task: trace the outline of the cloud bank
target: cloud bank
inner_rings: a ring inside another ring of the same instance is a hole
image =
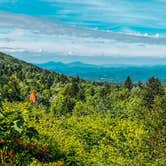
[[[83,1],[79,0],[35,0],[31,1],[23,0],[0,0],[0,51],[17,52],[27,51],[40,53],[41,52],[55,53],[61,55],[93,56],[139,57],[166,57],[166,20],[165,22],[166,14],[166,1],[162,0],[141,1],[121,0],[117,1],[113,0],[94,0],[90,1],[86,0]]]

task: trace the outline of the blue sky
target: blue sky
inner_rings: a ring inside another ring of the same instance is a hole
[[[166,0],[96,0],[0,0],[0,50],[4,51],[19,52],[23,51],[36,52],[44,52],[55,53],[59,55],[98,56],[120,56],[133,57],[137,56],[144,57],[166,57]]]
[[[157,33],[166,34],[166,1],[164,0],[117,0],[90,0],[92,1],[87,0],[81,1],[83,0],[1,0],[0,5],[0,10],[3,11],[10,12],[38,17],[45,17],[53,20],[57,20],[65,22],[71,24],[85,27],[94,28],[102,30],[110,30],[118,32],[119,31],[137,31],[137,32],[153,34]]]

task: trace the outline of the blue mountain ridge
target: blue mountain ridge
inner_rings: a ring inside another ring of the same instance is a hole
[[[38,66],[42,68],[61,73],[70,76],[78,76],[84,79],[91,80],[89,81],[106,82],[123,83],[127,76],[130,76],[134,82],[140,81],[144,82],[149,78],[153,76],[156,77],[160,78],[162,82],[166,82],[166,65],[161,65],[143,66],[121,65],[122,64],[114,65],[100,65],[86,64],[78,61],[69,63],[55,62],[51,61],[53,62],[49,62],[40,64],[35,64]]]

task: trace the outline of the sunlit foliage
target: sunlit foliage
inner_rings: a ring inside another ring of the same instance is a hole
[[[63,165],[72,166],[132,166],[164,166],[166,162],[165,158],[166,152],[165,144],[166,132],[165,128],[166,120],[166,85],[161,83],[159,79],[152,77],[144,84],[140,82],[137,84],[132,83],[131,79],[128,77],[124,85],[120,85],[108,83],[94,83],[85,81],[78,78],[72,78],[40,69],[32,65],[17,60],[4,54],[0,54],[0,148],[0,165],[10,164],[22,166],[65,166]],[[32,90],[37,91],[37,97],[34,104],[29,100],[29,96]]]

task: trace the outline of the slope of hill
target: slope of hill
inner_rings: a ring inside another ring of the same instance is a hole
[[[54,71],[70,76],[77,76],[77,75],[84,79],[101,82],[106,82],[123,83],[127,77],[128,76],[130,76],[134,82],[142,81],[143,82],[147,81],[147,79],[153,76],[160,78],[162,82],[166,80],[166,66],[164,65],[158,66],[160,65],[154,66],[139,66],[119,65],[102,65],[98,66],[96,65],[86,64],[79,62],[75,62],[66,64],[58,62],[50,62],[42,64],[37,64],[37,66],[53,71]]]
[[[133,84],[129,76],[123,84],[99,83],[93,83],[76,78],[69,77],[45,70],[14,58],[0,52],[0,165],[37,166],[41,166],[45,165],[52,166],[94,166],[99,165],[103,166],[118,165],[124,166],[143,165],[147,166],[152,165],[154,166],[165,165],[165,142],[166,88],[165,84],[161,84],[159,79],[152,77],[144,84]],[[31,92],[36,92],[35,100],[33,101],[28,97]],[[81,64],[77,62],[70,65],[74,67]]]
[[[16,100],[16,99],[19,101],[25,99],[32,89],[39,91],[43,92],[41,91],[48,89],[55,84],[55,85],[60,82],[63,83],[69,82],[70,78],[60,74],[46,70],[40,68],[31,64],[25,62],[14,58],[8,55],[1,53],[0,54],[0,92],[3,98],[5,98],[11,101]]]

